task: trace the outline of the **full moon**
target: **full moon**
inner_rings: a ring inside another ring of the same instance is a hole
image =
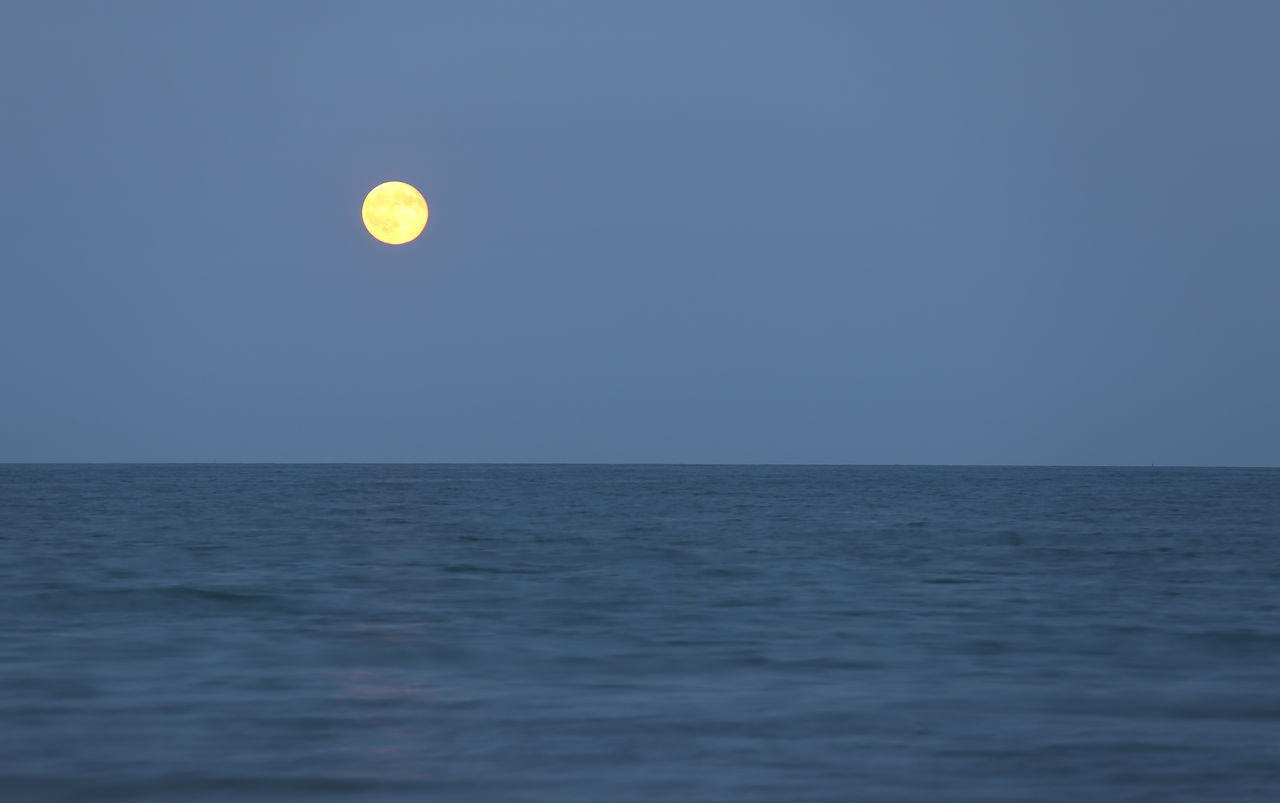
[[[365,198],[362,209],[362,217],[365,226],[373,237],[385,243],[396,245],[407,243],[420,235],[427,223],[429,212],[427,203],[421,193],[411,185],[398,181],[389,181],[374,187]]]

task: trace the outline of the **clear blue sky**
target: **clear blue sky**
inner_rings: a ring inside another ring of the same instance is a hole
[[[1280,4],[1275,2],[468,2],[6,2],[0,10],[0,177],[0,460],[463,460],[1278,465],[1280,454]],[[376,243],[359,221],[364,193],[389,178],[419,186],[433,209],[425,235],[401,248]]]

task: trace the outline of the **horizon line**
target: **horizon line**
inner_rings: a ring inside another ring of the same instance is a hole
[[[1280,464],[1068,463],[890,463],[758,461],[673,461],[651,460],[613,461],[585,460],[557,460],[541,458],[491,459],[452,459],[430,460],[408,459],[289,459],[263,458],[233,459],[176,459],[53,459],[17,460],[0,459],[0,466],[67,465],[137,466],[146,465],[201,466],[214,465],[288,465],[293,466],[326,465],[497,466],[573,466],[732,467],[817,467],[846,468],[1151,468],[1174,469],[1279,469]]]

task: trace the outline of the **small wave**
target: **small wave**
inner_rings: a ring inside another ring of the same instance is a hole
[[[275,601],[282,599],[279,595],[227,589],[211,588],[192,586],[172,586],[156,590],[163,594],[168,594],[180,597],[189,597],[239,603],[257,603]]]
[[[543,574],[546,570],[521,568],[501,568],[489,566],[482,566],[471,564],[453,564],[442,567],[442,571],[450,573],[485,574],[505,574],[530,575]]]
[[[281,609],[287,607],[289,599],[283,595],[252,590],[189,585],[172,585],[168,586],[98,587],[89,588],[68,586],[55,590],[44,590],[10,602],[17,607],[34,613],[125,613],[139,611],[155,612],[159,610],[189,614],[225,610],[230,607]]]

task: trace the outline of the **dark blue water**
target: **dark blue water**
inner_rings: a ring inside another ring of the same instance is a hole
[[[18,801],[382,801],[1255,801],[1280,799],[1280,470],[925,468],[425,466],[6,466],[0,467],[0,798]]]

